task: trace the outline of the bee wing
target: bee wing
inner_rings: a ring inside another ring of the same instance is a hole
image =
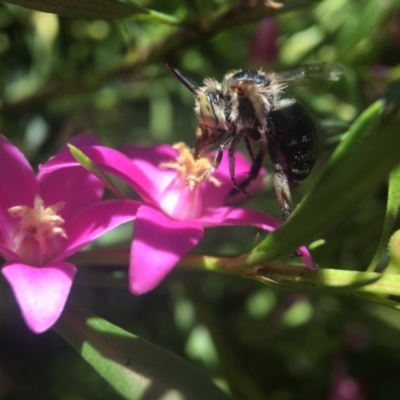
[[[303,65],[292,70],[278,73],[275,73],[273,78],[276,82],[281,83],[286,87],[311,86],[325,82],[325,85],[329,85],[329,82],[339,80],[340,76],[344,73],[345,69],[343,65],[338,63],[325,64],[323,63],[317,63],[315,64]]]

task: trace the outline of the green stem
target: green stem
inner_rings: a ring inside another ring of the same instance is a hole
[[[187,256],[180,264],[180,266],[193,269],[200,269],[223,273],[238,274],[250,279],[256,280],[266,285],[285,290],[315,293],[338,293],[361,297],[369,296],[369,300],[397,307],[398,303],[394,301],[389,303],[386,296],[400,296],[400,274],[383,274],[379,273],[336,269],[320,269],[316,271],[312,271],[302,266],[272,263],[245,268],[238,268],[239,263],[243,263],[244,257],[234,258],[226,258],[206,256]]]
[[[220,257],[197,255],[188,255],[179,263],[179,267],[187,269],[204,270],[220,273],[239,275],[279,289],[301,292],[320,293],[340,293],[364,298],[368,295],[370,300],[397,308],[398,302],[390,301],[385,297],[392,296],[400,296],[400,274],[394,274],[345,270],[339,269],[327,269],[323,268],[313,271],[302,266],[273,263],[266,263],[253,266],[246,266],[247,254],[236,257]],[[79,253],[69,259],[75,263],[87,266],[114,268],[129,265],[129,248],[111,249],[91,250]]]

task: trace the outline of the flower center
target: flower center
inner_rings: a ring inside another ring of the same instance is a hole
[[[67,238],[65,231],[61,226],[65,223],[64,219],[56,214],[65,206],[64,202],[57,203],[48,207],[44,207],[43,200],[37,195],[34,200],[34,204],[33,208],[24,205],[20,205],[9,208],[8,211],[13,218],[20,218],[18,226],[13,235],[13,249],[22,259],[35,265],[39,265],[43,262],[45,258],[50,256],[54,249],[53,246],[49,246],[55,237],[60,237]]]
[[[205,178],[206,173],[212,168],[212,163],[210,159],[206,157],[202,157],[195,159],[193,155],[193,151],[184,143],[180,142],[173,145],[173,148],[177,150],[179,154],[176,161],[164,162],[160,164],[161,168],[175,169],[178,173],[179,177],[185,179],[187,187],[192,191],[197,184],[200,183],[205,179],[207,179],[216,186],[220,186],[222,184],[218,179],[211,175]]]
[[[202,215],[204,206],[205,187],[200,185],[200,183],[207,180],[219,187],[221,184],[214,176],[206,174],[212,166],[210,159],[203,157],[195,159],[192,151],[188,146],[183,143],[178,143],[173,146],[179,153],[175,161],[164,162],[160,164],[160,168],[167,168],[176,170],[177,175],[164,190],[160,205],[164,212],[173,218],[180,220],[185,220],[198,218]]]

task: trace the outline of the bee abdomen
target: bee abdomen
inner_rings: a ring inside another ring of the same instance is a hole
[[[273,135],[276,142],[279,155],[280,162],[291,188],[297,187],[310,173],[317,157],[317,136],[315,126],[311,118],[300,104],[296,102],[293,102],[280,109],[274,111],[270,114],[273,127]]]

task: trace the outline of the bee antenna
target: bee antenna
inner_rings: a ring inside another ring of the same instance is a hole
[[[186,87],[196,96],[197,96],[196,86],[189,81],[180,71],[172,67],[168,64],[166,64],[166,67],[172,75],[173,75]]]

